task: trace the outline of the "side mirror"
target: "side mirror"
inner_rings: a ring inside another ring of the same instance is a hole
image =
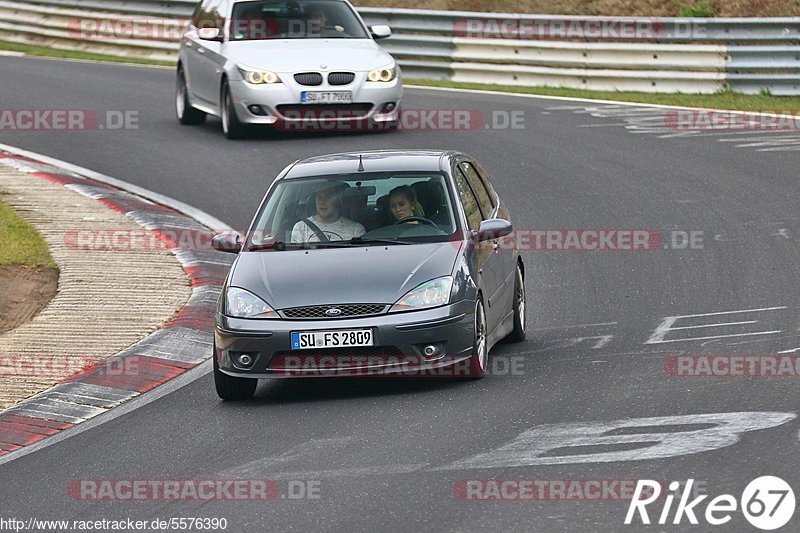
[[[201,40],[223,42],[222,33],[219,28],[215,27],[206,27],[198,29],[198,38]]]
[[[212,240],[212,247],[217,251],[229,253],[239,253],[242,248],[242,235],[235,231],[228,231],[215,235]]]
[[[387,25],[375,25],[370,27],[370,31],[374,39],[382,39],[390,37],[392,33],[391,27]]]
[[[513,227],[511,222],[503,219],[491,219],[482,222],[477,233],[477,241],[481,242],[498,239],[513,233]]]

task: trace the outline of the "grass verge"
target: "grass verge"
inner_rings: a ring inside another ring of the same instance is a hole
[[[0,265],[15,265],[27,267],[42,267],[56,270],[56,264],[49,252],[48,246],[39,234],[35,231],[33,227],[7,206],[0,201]]]
[[[175,66],[174,62],[159,61],[143,58],[134,58],[120,57],[102,54],[98,54],[80,51],[62,50],[48,47],[0,41],[0,50],[17,52],[21,52],[27,55],[46,57],[77,59],[121,63],[129,63],[147,65],[170,66]]]
[[[658,93],[615,91],[599,91],[563,88],[513,86],[416,79],[405,79],[404,84],[412,85],[480,90],[525,94],[606,100],[653,104],[734,110],[794,113],[800,112],[800,96],[774,96],[765,94],[747,95],[729,90],[710,94]]]

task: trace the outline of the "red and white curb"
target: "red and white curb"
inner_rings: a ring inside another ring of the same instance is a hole
[[[63,383],[19,403],[0,413],[0,456],[8,455],[106,412],[110,409],[153,389],[192,369],[211,357],[213,340],[212,330],[217,299],[234,257],[209,249],[171,249],[189,277],[192,285],[192,295],[183,308],[164,326],[136,344],[96,365],[66,379]],[[177,232],[209,233],[229,228],[217,220],[184,204],[111,178],[44,156],[0,145],[0,163],[65,186],[124,214],[155,234],[163,242],[173,245],[165,236]]]

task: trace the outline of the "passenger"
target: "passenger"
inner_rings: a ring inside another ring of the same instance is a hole
[[[390,191],[389,198],[389,207],[395,220],[399,221],[409,217],[424,217],[424,210],[422,206],[419,202],[416,194],[414,190],[411,186],[400,186]],[[409,223],[419,224],[419,221],[409,221]]]
[[[315,193],[315,201],[317,214],[295,224],[292,231],[291,243],[299,243],[318,242],[322,241],[316,233],[321,233],[331,241],[345,241],[361,236],[366,232],[364,226],[356,222],[341,216],[340,213],[345,186],[343,183],[325,183],[318,188]]]

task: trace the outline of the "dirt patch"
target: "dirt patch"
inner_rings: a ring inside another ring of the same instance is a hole
[[[0,334],[10,331],[22,324],[34,318],[50,301],[56,295],[58,286],[58,271],[52,268],[38,267],[25,267],[13,265],[0,265]]]

